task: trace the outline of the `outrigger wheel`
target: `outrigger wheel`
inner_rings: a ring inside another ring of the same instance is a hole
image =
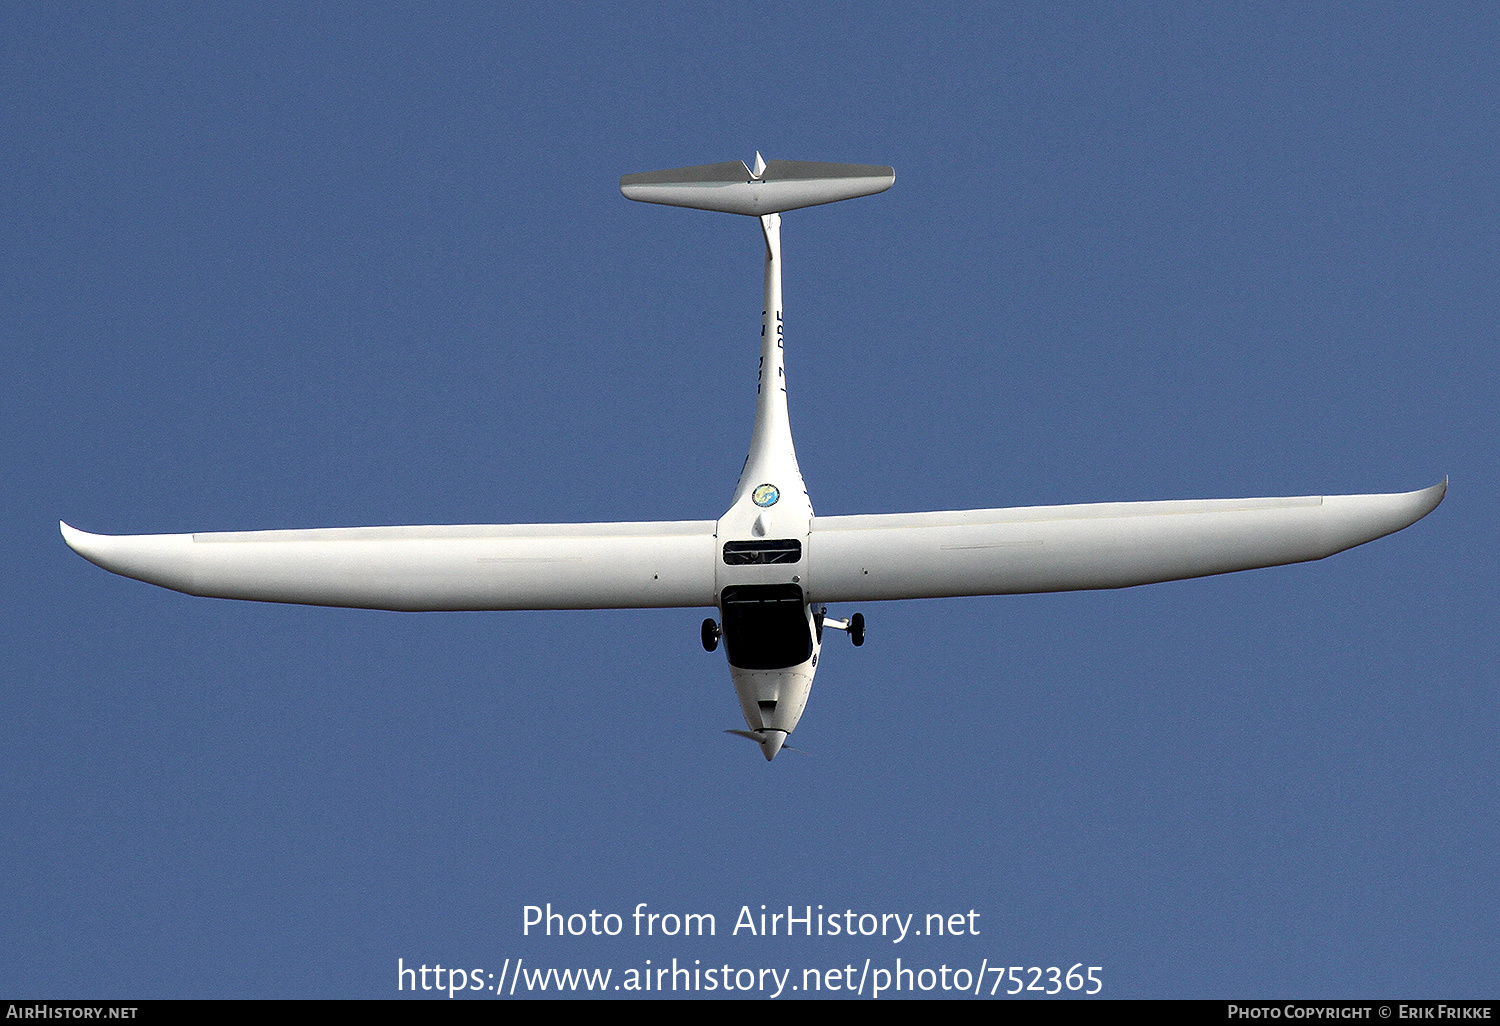
[[[703,621],[701,628],[701,638],[704,649],[709,652],[716,651],[721,635],[721,628],[713,618],[708,618]]]
[[[848,631],[851,640],[854,646],[858,647],[863,645],[865,638],[865,619],[861,613],[854,613],[850,619]]]

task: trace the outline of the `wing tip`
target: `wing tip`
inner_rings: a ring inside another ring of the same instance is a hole
[[[69,525],[65,521],[59,520],[59,527],[61,535],[66,544],[74,551],[82,554],[81,545],[85,544],[85,539],[92,536]]]
[[[109,544],[113,540],[110,536],[93,534],[76,528],[60,520],[59,527],[63,539],[70,549],[83,558],[106,569],[113,569],[106,562]]]
[[[1412,497],[1417,500],[1416,506],[1420,511],[1413,521],[1424,517],[1438,506],[1445,498],[1449,483],[1449,477],[1445,475],[1444,479],[1438,483],[1412,493]]]

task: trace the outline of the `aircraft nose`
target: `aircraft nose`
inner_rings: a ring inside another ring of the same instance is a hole
[[[760,742],[766,761],[772,761],[781,748],[787,736],[785,731],[775,730],[764,730]]]

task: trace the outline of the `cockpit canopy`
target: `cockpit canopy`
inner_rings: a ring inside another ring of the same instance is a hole
[[[806,604],[802,588],[795,584],[743,585],[724,588],[720,596],[724,638],[729,664],[742,669],[780,669],[805,662],[812,657],[813,641],[806,614]]]

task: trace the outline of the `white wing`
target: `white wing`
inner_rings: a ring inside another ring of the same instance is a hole
[[[124,536],[93,535],[61,524],[63,537],[76,552],[109,571],[190,594],[226,598],[414,611],[712,606],[715,602],[715,521],[395,527]],[[1404,528],[1434,509],[1445,495],[1446,481],[1425,490],[1397,494],[1122,503],[813,518],[802,579],[810,601],[833,602],[1117,588],[1318,559]]]
[[[814,517],[809,542],[810,599],[827,602],[1024,593],[1125,587],[1319,559],[1404,528],[1433,510],[1445,495],[1446,481],[1426,489],[1398,494],[1117,503],[883,515]]]
[[[540,525],[391,527],[127,536],[93,535],[61,524],[64,539],[77,553],[112,572],[197,596],[412,611],[710,606],[714,604],[714,521]]]

